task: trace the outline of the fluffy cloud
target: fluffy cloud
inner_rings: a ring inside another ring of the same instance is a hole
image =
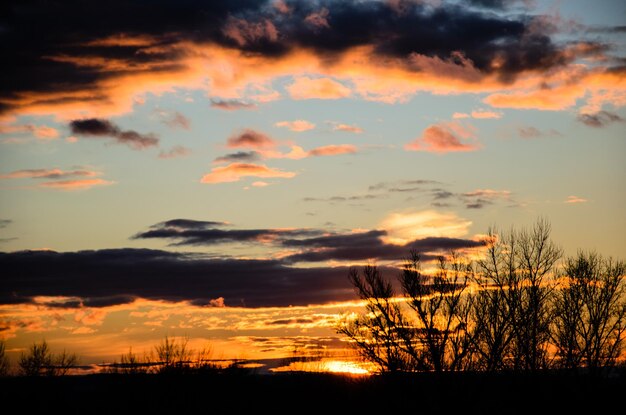
[[[305,76],[297,77],[292,84],[288,85],[286,88],[292,98],[297,100],[314,99],[339,99],[349,97],[351,94],[351,90],[344,85],[330,78],[313,78]]]
[[[276,178],[292,178],[296,176],[296,173],[290,172],[268,167],[266,165],[247,163],[232,163],[222,167],[216,167],[209,173],[203,176],[201,180],[202,183],[211,184],[231,182],[236,182],[245,177]]]
[[[353,1],[320,3],[300,1],[269,4],[255,1],[229,2],[158,2],[151,5],[148,16],[140,21],[135,17],[146,13],[141,3],[113,0],[101,4],[41,3],[35,8],[13,8],[11,21],[4,24],[1,41],[7,59],[3,69],[4,80],[0,86],[0,111],[5,113],[39,115],[52,114],[63,120],[81,117],[108,117],[132,111],[132,104],[147,93],[159,95],[180,88],[205,90],[228,99],[241,99],[251,85],[270,85],[273,80],[296,74],[296,78],[289,91],[295,99],[359,97],[389,102],[406,99],[420,90],[441,93],[478,92],[491,94],[485,101],[493,105],[526,108],[566,108],[585,98],[598,111],[603,103],[624,104],[623,69],[612,59],[595,59],[593,67],[580,63],[582,58],[602,58],[607,45],[584,41],[555,43],[553,28],[536,24],[542,16],[531,16],[525,11],[503,15],[484,8],[513,3],[509,1],[470,1],[479,7],[466,8],[444,2]],[[107,27],[83,22],[107,20]],[[276,91],[265,91],[265,96],[276,97]],[[28,30],[31,26],[41,28],[37,33]]]
[[[423,131],[422,136],[405,145],[405,150],[416,151],[422,151],[438,153],[459,152],[468,152],[475,151],[479,149],[478,143],[472,140],[475,137],[473,128],[454,122],[442,123],[429,126]]]

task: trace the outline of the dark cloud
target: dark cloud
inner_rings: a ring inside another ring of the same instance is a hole
[[[251,151],[245,152],[246,151],[237,152],[218,157],[213,161],[216,163],[245,162],[245,163],[254,162],[260,160],[261,158],[259,153],[255,151]]]
[[[240,100],[235,99],[223,100],[215,99],[211,99],[211,107],[229,111],[249,109],[254,109],[257,107],[256,104]]]
[[[158,145],[159,141],[154,135],[150,134],[144,135],[132,130],[123,130],[110,121],[102,119],[92,118],[84,119],[71,121],[69,125],[72,133],[78,135],[88,137],[112,137],[119,143],[125,144],[135,149],[143,149]]]
[[[354,294],[347,278],[347,267],[294,268],[286,266],[277,260],[248,260],[199,258],[195,255],[143,249],[116,249],[108,250],[70,252],[62,253],[50,251],[28,251],[9,253],[0,253],[1,282],[0,300],[2,304],[31,302],[34,296],[59,296],[78,297],[80,301],[72,300],[58,306],[74,307],[80,304],[91,306],[103,306],[128,302],[136,297],[167,300],[186,300],[209,303],[211,299],[224,297],[226,305],[235,306],[243,305],[253,307],[315,304],[353,299]]]
[[[110,103],[109,92],[99,87],[102,82],[142,73],[174,73],[185,69],[182,62],[185,51],[171,46],[185,42],[196,44],[216,44],[248,54],[278,59],[291,51],[306,49],[332,61],[333,57],[357,46],[372,46],[375,57],[407,59],[407,70],[422,71],[408,59],[415,55],[433,57],[463,65],[470,61],[483,74],[498,74],[505,82],[526,71],[540,71],[571,62],[577,57],[532,26],[532,17],[523,14],[502,16],[486,10],[445,3],[434,6],[426,2],[402,2],[401,14],[395,2],[371,1],[289,1],[290,14],[279,13],[269,0],[202,1],[198,0],[173,1],[111,0],[105,2],[60,0],[55,2],[8,0],[3,3],[0,21],[0,51],[3,57],[3,75],[0,79],[0,111],[10,111],[22,97],[35,97],[30,105],[81,102]],[[502,8],[514,2],[502,0],[468,0],[474,5],[490,8]],[[105,42],[101,40],[123,36],[146,37],[145,42]],[[247,108],[234,102],[215,101],[213,106],[226,109]],[[90,61],[118,63],[110,66],[83,64]],[[317,15],[316,24],[309,24],[312,15]]]
[[[528,3],[528,0],[464,0],[468,5],[481,7],[493,9],[504,9],[509,7],[517,3]]]
[[[211,227],[217,227],[229,225],[225,222],[211,221],[203,221],[188,219],[173,219],[153,225],[151,228],[155,228],[174,227],[184,229],[205,229]]]
[[[580,114],[577,119],[584,124],[591,127],[599,128],[604,127],[613,123],[618,122],[624,122],[625,120],[620,116],[614,113],[606,111],[600,111],[593,114]]]
[[[355,261],[369,260],[373,259],[398,261],[404,259],[412,249],[422,253],[422,259],[426,261],[434,259],[440,254],[452,250],[484,246],[484,242],[456,238],[432,237],[418,239],[402,245],[386,244],[381,237],[385,236],[388,232],[381,230],[374,230],[366,232],[325,236],[300,240],[287,240],[282,242],[284,246],[303,248],[302,252],[288,256],[283,260],[297,262],[319,262],[332,260]]]
[[[386,190],[392,192],[396,192],[409,191],[421,189],[420,185],[421,186],[428,186],[441,184],[440,182],[432,180],[416,179],[418,180],[402,180],[391,182],[382,182],[369,186],[368,191],[379,191]]]
[[[224,223],[214,222],[190,221],[178,219],[153,225],[150,230],[133,235],[133,239],[166,239],[175,241],[172,245],[181,246],[185,245],[206,246],[228,243],[246,242],[250,243],[273,242],[284,238],[307,237],[318,235],[323,231],[312,229],[217,229]]]
[[[0,219],[0,229],[5,228],[10,225],[13,221],[9,219]]]

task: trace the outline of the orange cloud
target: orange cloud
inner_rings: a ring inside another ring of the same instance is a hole
[[[359,134],[364,132],[365,131],[361,128],[355,125],[339,124],[337,124],[333,129],[334,131],[338,131],[349,132]]]
[[[287,90],[292,98],[297,100],[314,99],[339,99],[349,97],[351,94],[351,90],[342,84],[329,78],[314,78],[306,76],[302,76],[295,78],[294,82],[286,87]]]
[[[469,152],[479,150],[479,145],[475,142],[466,142],[474,137],[473,129],[455,122],[449,122],[432,125],[425,129],[422,136],[405,145],[405,149],[411,151],[422,151],[438,153],[459,152]]]
[[[454,238],[466,236],[472,223],[472,222],[459,217],[453,213],[442,213],[433,210],[413,211],[394,213],[386,217],[377,228],[387,230],[387,235],[383,237],[385,242],[395,244],[405,244],[413,240],[428,237],[449,237]]]
[[[114,182],[101,179],[86,179],[82,180],[71,180],[55,181],[43,183],[39,184],[39,187],[55,189],[56,190],[86,190],[96,186],[109,185],[114,184]]]
[[[344,145],[332,145],[324,146],[313,149],[308,152],[308,155],[313,156],[328,156],[346,154],[353,154],[357,152],[357,148],[352,145],[342,144]]]
[[[571,195],[573,196],[568,196],[564,203],[571,204],[575,204],[584,203],[588,202],[588,200],[577,196],[575,196]]]
[[[43,125],[26,124],[24,125],[18,125],[0,126],[0,134],[11,134],[9,133],[25,134],[23,133],[31,134],[37,138],[43,140],[51,140],[55,139],[59,137],[59,131],[55,128]]]
[[[200,183],[214,184],[217,183],[236,182],[245,177],[278,178],[293,178],[297,174],[293,172],[283,171],[262,165],[246,163],[232,163],[226,166],[213,168],[211,172],[203,176]]]
[[[312,123],[305,120],[296,120],[292,121],[283,121],[273,124],[278,127],[284,127],[289,129],[295,132],[301,132],[310,130],[315,128],[315,124]]]

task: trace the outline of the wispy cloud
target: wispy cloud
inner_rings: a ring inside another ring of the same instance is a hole
[[[558,137],[563,135],[555,129],[544,130],[540,130],[535,127],[531,126],[525,127],[518,127],[517,132],[520,137],[526,139],[530,139],[544,137]]]
[[[261,164],[243,163],[232,163],[226,166],[213,168],[210,173],[203,176],[201,180],[202,183],[211,184],[232,182],[236,182],[245,177],[274,178],[292,178],[296,176],[296,173],[292,172],[284,171],[266,166]]]
[[[156,113],[162,123],[169,127],[173,129],[180,129],[189,130],[191,127],[191,121],[186,117],[178,111],[174,111],[158,110]]]
[[[503,114],[501,112],[497,112],[488,110],[481,109],[479,110],[475,110],[470,113],[465,113],[455,112],[452,117],[454,119],[464,119],[468,118],[481,119],[498,119],[502,118]]]
[[[164,159],[169,159],[183,157],[187,156],[191,154],[191,150],[188,148],[183,146],[177,145],[168,150],[169,151],[161,151],[158,156],[159,158]]]
[[[567,198],[564,202],[564,203],[569,204],[577,204],[584,203],[588,202],[588,200],[584,198],[572,195],[571,195],[567,197]]]
[[[99,172],[88,170],[77,170],[65,171],[55,168],[53,169],[27,169],[14,171],[6,174],[0,175],[0,179],[22,179],[26,178],[37,179],[59,179],[71,177],[93,177],[99,175]]]
[[[86,190],[96,186],[102,186],[114,184],[114,182],[106,180],[100,179],[83,179],[81,180],[66,180],[45,182],[38,185],[40,187],[44,188],[48,188],[58,190]]]
[[[305,120],[295,120],[293,121],[281,121],[274,124],[274,126],[287,128],[295,132],[301,132],[311,130],[315,128],[315,124]]]
[[[217,108],[223,110],[229,111],[244,110],[256,109],[257,105],[253,103],[248,102],[236,99],[228,99],[224,100],[218,99],[211,99],[211,107]]]
[[[359,134],[364,132],[365,131],[361,128],[355,125],[341,124],[336,124],[333,128],[334,131],[348,132],[351,133]]]
[[[332,145],[324,146],[312,149],[308,153],[309,156],[329,156],[345,154],[353,154],[357,153],[357,148],[352,145],[342,144],[344,145]]]
[[[101,175],[100,172],[89,170],[73,170],[67,171],[56,169],[31,169],[14,171],[6,174],[0,175],[0,179],[26,179],[49,180],[43,182],[37,183],[35,187],[59,190],[86,190],[96,186],[110,185],[115,183],[114,182],[94,177]]]
[[[606,111],[601,111],[592,114],[590,113],[586,113],[580,114],[577,118],[577,120],[590,127],[601,128],[617,122],[623,123],[625,120],[620,116],[614,113]]]

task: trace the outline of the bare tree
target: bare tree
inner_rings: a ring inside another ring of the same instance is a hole
[[[550,339],[551,306],[550,295],[553,286],[551,279],[556,263],[563,253],[550,239],[551,228],[547,220],[539,219],[531,229],[514,230],[500,234],[492,228],[489,232],[490,241],[485,258],[477,262],[480,275],[477,279],[480,290],[476,297],[473,317],[475,321],[474,344],[482,366],[487,370],[497,370],[508,366],[520,370],[537,370],[547,367],[549,362],[548,348]]]
[[[28,354],[22,353],[19,359],[18,364],[23,375],[30,376],[39,376],[43,375],[54,376],[65,375],[73,367],[78,363],[78,357],[74,354],[68,354],[65,350],[60,354],[56,355],[52,353],[46,341],[44,339],[40,344],[34,343],[30,348]]]
[[[555,319],[553,327],[553,339],[558,351],[557,355],[561,365],[568,368],[586,366],[594,370],[603,367],[613,366],[623,350],[623,335],[626,330],[626,284],[624,280],[626,265],[623,261],[615,261],[610,258],[606,259],[594,252],[586,253],[580,251],[577,256],[566,260],[563,272],[565,286],[554,294]]]
[[[10,367],[9,361],[7,356],[6,355],[6,345],[4,341],[5,340],[0,340],[0,377],[2,377],[8,375]]]
[[[343,322],[338,328],[338,332],[344,334],[352,341],[363,358],[376,364],[381,372],[390,372],[414,369],[415,363],[405,351],[403,346],[407,341],[408,334],[403,315],[397,302],[392,284],[382,276],[377,267],[373,266],[365,266],[361,272],[355,268],[350,269],[349,278],[360,298],[366,302],[365,306],[367,313]]]
[[[456,253],[452,253],[450,261],[442,255],[439,259],[439,268],[434,276],[427,276],[421,272],[419,255],[413,251],[406,262],[400,278],[404,293],[416,317],[415,334],[404,343],[407,353],[425,369],[440,372],[446,370],[458,370],[462,368],[470,349],[470,343],[467,331],[468,325],[470,297],[464,295],[471,269],[470,265],[462,262]]]

